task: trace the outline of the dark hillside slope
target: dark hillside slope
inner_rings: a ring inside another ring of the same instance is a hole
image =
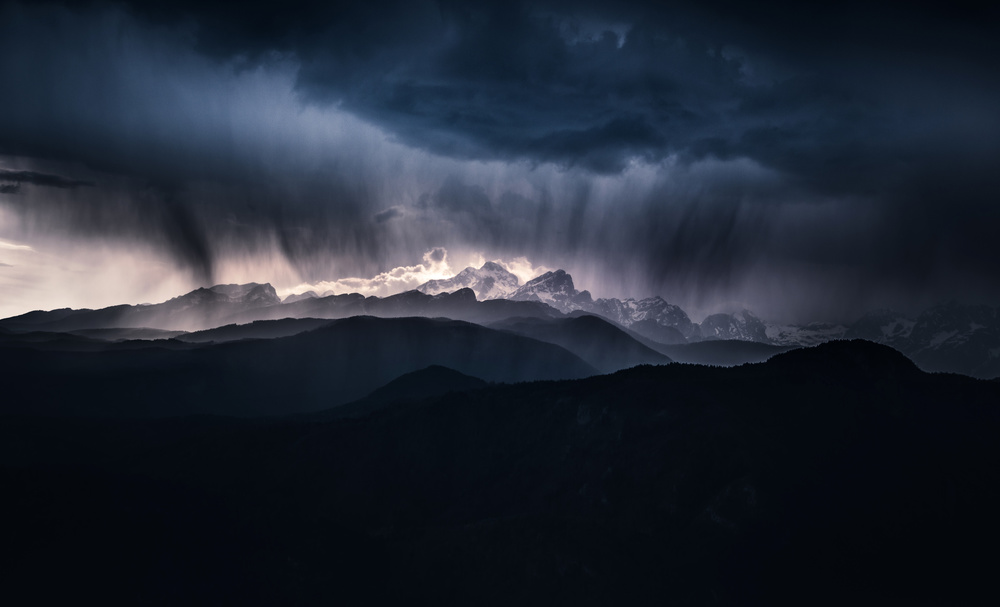
[[[71,332],[71,333],[85,337],[110,341],[143,340],[151,340],[172,339],[187,334],[183,331],[169,331],[157,329],[143,328],[133,328],[115,329],[83,329]]]
[[[284,338],[242,341],[211,345],[180,344],[180,348],[152,343],[136,350],[131,342],[103,345],[99,352],[43,351],[24,345],[0,348],[0,367],[10,379],[0,411],[54,415],[120,415],[144,417],[210,413],[245,416],[286,414],[319,410],[357,400],[400,375],[438,364],[487,381],[504,382],[578,378],[596,374],[595,370],[577,357],[558,346],[464,322],[421,318],[386,319],[358,317],[330,322],[319,329]]]
[[[269,339],[292,336],[328,325],[331,321],[327,319],[303,318],[285,318],[276,320],[263,320],[242,324],[231,324],[206,330],[191,332],[178,336],[177,340],[192,343],[207,343],[212,342],[219,343],[249,339]]]
[[[733,605],[990,605],[995,601],[993,551],[1000,538],[1000,468],[1000,385],[959,376],[922,373],[895,351],[869,342],[842,342],[780,354],[767,363],[725,369],[684,365],[646,366],[583,380],[496,386],[390,407],[358,419],[329,422],[195,418],[138,421],[6,417],[0,425],[0,474],[12,527],[0,549],[11,592],[27,589],[42,603],[96,592],[106,602],[285,604],[431,602],[436,604]]]
[[[387,404],[402,401],[413,401],[442,396],[450,392],[461,392],[486,388],[488,383],[480,379],[463,374],[448,368],[437,365],[433,365],[424,369],[406,374],[373,391],[365,400],[369,402],[383,403]]]
[[[361,400],[318,412],[297,416],[296,419],[319,421],[329,421],[338,419],[362,417],[382,409],[401,406],[443,396],[453,392],[465,392],[483,389],[491,385],[487,382],[438,365],[433,365],[423,369],[405,374],[374,391]]]
[[[666,364],[672,362],[669,357],[639,342],[619,327],[601,318],[591,315],[581,315],[575,317],[551,319],[529,318],[515,318],[488,325],[492,328],[504,330],[561,346],[572,352],[602,372],[612,372],[641,364]]]
[[[149,328],[167,330],[196,330],[225,324],[226,320],[237,314],[263,310],[280,306],[280,301],[270,284],[249,283],[244,285],[217,285],[210,288],[202,288],[157,304],[130,305],[124,304],[95,310],[87,309],[61,309],[49,311],[36,311],[0,320],[0,325],[15,331],[50,331],[61,332],[96,329],[127,328]]]
[[[0,327],[17,332],[37,331],[60,332],[130,328],[150,328],[164,330],[200,331],[231,324],[247,325],[256,321],[291,319],[342,319],[364,315],[387,318],[416,317],[442,317],[484,324],[515,316],[547,318],[563,316],[556,309],[539,302],[477,301],[474,291],[467,288],[448,293],[429,295],[414,290],[385,297],[365,296],[356,293],[304,299],[288,303],[281,302],[270,285],[251,283],[246,285],[219,285],[206,289],[200,289],[162,303],[149,305],[118,305],[96,310],[84,309],[63,309],[33,312],[0,320]]]

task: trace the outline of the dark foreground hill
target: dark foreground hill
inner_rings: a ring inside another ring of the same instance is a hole
[[[299,415],[295,419],[315,421],[330,421],[340,419],[363,417],[377,411],[391,407],[401,407],[438,397],[454,392],[468,392],[486,388],[492,384],[439,365],[433,365],[424,369],[403,375],[374,391],[363,399],[327,410]]]
[[[197,417],[157,420],[5,417],[0,424],[0,476],[8,525],[0,550],[8,594],[29,593],[40,604],[88,595],[105,603],[347,604],[824,605],[984,605],[994,603],[994,551],[999,534],[1000,384],[951,375],[927,375],[889,348],[864,342],[838,342],[777,355],[767,363],[730,368],[673,365],[638,368],[583,380],[488,386],[388,407],[357,419],[328,422]]]
[[[0,367],[7,378],[0,413],[25,413],[47,415],[164,416],[208,413],[244,416],[277,415],[314,411],[357,400],[398,376],[433,365],[441,365],[486,381],[505,382],[580,378],[596,374],[597,370],[559,346],[465,322],[441,319],[357,317],[326,322],[319,328],[288,337],[202,345],[173,341],[108,343],[60,334],[8,334],[0,337]],[[27,337],[57,335],[55,346],[51,340],[38,344]]]

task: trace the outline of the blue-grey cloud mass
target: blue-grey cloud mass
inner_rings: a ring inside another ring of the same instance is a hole
[[[373,274],[413,263],[434,246],[567,268],[592,292],[625,295],[661,294],[674,301],[708,308],[712,301],[743,301],[765,316],[846,317],[873,305],[916,306],[947,299],[1000,302],[994,235],[1000,227],[1000,87],[995,8],[974,5],[738,3],[734,2],[323,2],[302,0],[274,3],[177,1],[167,2],[1,2],[0,13],[0,237],[65,251],[74,242],[153,249],[197,283],[225,280],[238,260],[279,259],[298,280],[313,282]]]

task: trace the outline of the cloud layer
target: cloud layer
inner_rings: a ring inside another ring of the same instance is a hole
[[[1000,82],[993,76],[1000,46],[987,24],[996,21],[996,9],[843,3],[821,7],[781,3],[518,2],[514,3],[288,1],[284,4],[173,1],[0,3],[0,79],[13,94],[0,95],[0,239],[28,243],[50,260],[37,267],[39,285],[59,282],[43,276],[88,250],[101,250],[104,265],[140,249],[176,285],[248,279],[273,282],[284,290],[327,282],[347,289],[346,277],[384,277],[373,293],[404,286],[436,267],[414,261],[437,246],[457,258],[525,258],[533,264],[565,268],[596,295],[661,295],[694,309],[739,302],[774,318],[844,317],[874,305],[917,306],[943,299],[1000,300],[993,243],[999,226]],[[121,298],[146,299],[142,292],[122,286]]]

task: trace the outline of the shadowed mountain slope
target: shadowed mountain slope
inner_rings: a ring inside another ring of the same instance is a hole
[[[321,328],[290,337],[199,346],[175,342],[128,342],[124,344],[103,344],[101,352],[43,351],[22,343],[0,348],[0,366],[12,379],[0,411],[47,414],[155,416],[212,413],[246,416],[302,412],[323,409],[356,400],[400,375],[432,365],[442,365],[487,381],[506,382],[576,378],[594,375],[597,371],[573,354],[558,346],[465,322],[422,318],[385,319],[358,317],[330,322]]]
[[[339,319],[362,315],[390,318],[418,316],[450,318],[487,325],[515,318],[551,319],[595,315],[618,325],[644,344],[682,345],[708,340],[743,341],[787,347],[809,346],[840,339],[863,339],[886,344],[906,354],[926,371],[956,372],[987,380],[1000,374],[1000,311],[996,307],[953,303],[933,306],[912,319],[891,310],[876,310],[847,325],[813,322],[803,325],[766,323],[748,310],[711,315],[694,324],[681,308],[657,296],[640,299],[592,299],[589,292],[576,290],[571,276],[561,269],[546,273],[515,289],[518,279],[497,263],[489,262],[478,268],[465,268],[456,278],[425,283],[415,290],[386,297],[367,297],[356,294],[318,296],[312,292],[280,301],[270,284],[222,285],[199,289],[156,305],[122,305],[96,310],[69,310],[38,311],[0,320],[0,327],[13,332],[72,333],[109,341],[136,339],[231,340],[242,334],[252,338],[295,334],[294,325],[246,328],[259,320]],[[715,359],[707,354],[715,349],[690,351],[689,361],[726,364],[762,360],[762,350],[732,348],[729,356]],[[202,332],[224,325],[243,326],[193,338],[181,336],[184,331]],[[654,350],[670,357],[670,353],[653,346]]]
[[[302,319],[286,318],[285,319],[266,321],[256,321],[242,325],[232,324],[210,329],[183,334],[175,338],[181,341],[192,343],[205,343],[214,342],[218,343],[248,339],[269,339],[292,336],[328,325],[331,321],[327,319],[302,318]]]
[[[432,318],[441,317],[485,324],[514,316],[548,318],[563,316],[556,309],[537,301],[477,301],[475,293],[467,288],[448,293],[429,295],[414,290],[386,297],[368,297],[358,294],[334,295],[304,299],[283,303],[277,298],[271,285],[220,285],[207,289],[200,289],[160,304],[148,305],[122,305],[99,309],[37,311],[0,320],[0,327],[19,332],[35,331],[64,332],[99,329],[148,328],[163,330],[201,331],[231,324],[244,325],[263,320],[302,319],[340,319],[363,315],[390,318],[422,316]]]
[[[554,319],[535,319],[515,318],[491,324],[491,328],[499,329],[562,346],[602,372],[612,372],[641,364],[666,364],[671,362],[670,358],[637,341],[620,328],[596,316],[583,315],[577,317]]]
[[[174,331],[146,328],[100,328],[98,329],[83,329],[71,331],[71,333],[80,336],[107,341],[154,340],[158,340],[179,338],[187,333],[183,331]]]
[[[433,365],[423,369],[405,374],[380,387],[361,400],[330,409],[300,416],[300,418],[318,421],[331,421],[337,419],[362,417],[382,409],[404,405],[442,396],[454,392],[464,392],[486,388],[491,384],[482,380],[439,365]]]
[[[374,391],[365,399],[370,402],[387,403],[405,401],[413,401],[442,396],[450,392],[458,392],[484,388],[490,384],[480,379],[469,376],[440,365],[433,365],[423,369],[406,374],[395,379]]]
[[[109,602],[356,604],[413,601],[454,604],[825,605],[855,604],[986,605],[993,603],[992,549],[1000,539],[998,450],[1000,384],[951,375],[925,374],[892,349],[865,342],[841,342],[779,354],[766,363],[726,369],[683,365],[645,366],[582,380],[485,387],[393,406],[356,419],[328,422],[201,417],[161,420],[5,418],[0,426],[0,473],[8,516],[16,521],[0,547],[11,593],[26,590],[43,603],[97,591]],[[57,570],[62,584],[46,583]]]
[[[165,330],[188,330],[214,327],[225,323],[226,319],[238,314],[280,305],[280,300],[270,284],[249,283],[242,285],[217,285],[210,288],[201,288],[159,304],[145,305],[118,305],[96,310],[83,309],[79,310],[65,309],[49,311],[37,311],[0,320],[0,324],[9,329],[20,331],[38,330],[64,332],[91,329],[128,328],[151,328]]]

